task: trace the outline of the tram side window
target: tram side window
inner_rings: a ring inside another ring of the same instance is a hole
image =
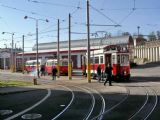
[[[57,65],[57,62],[53,62],[52,65]],[[68,66],[68,61],[67,64]]]
[[[116,62],[116,60],[115,55],[112,55],[112,63],[115,64]]]
[[[121,58],[121,63],[128,63],[129,60],[129,56],[127,55],[122,55]]]
[[[62,61],[61,64],[63,66],[68,66],[68,61]]]
[[[120,55],[117,55],[117,63],[120,64]]]
[[[33,62],[32,66],[33,64],[33,66],[36,65],[36,62]]]
[[[99,57],[95,57],[95,63],[99,64]]]
[[[103,63],[103,56],[100,56],[100,63]]]
[[[90,63],[94,63],[94,57],[91,57],[90,59]]]

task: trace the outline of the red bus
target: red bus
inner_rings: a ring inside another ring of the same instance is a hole
[[[90,61],[91,60],[90,66],[91,72],[91,77],[96,77],[97,73],[97,68],[99,64],[103,73],[105,72],[105,69],[106,65],[111,64],[112,68],[112,74],[113,80],[129,80],[130,78],[130,69],[129,54],[128,50],[119,46],[115,45],[111,45],[107,46],[102,49],[91,51],[90,55],[91,55]],[[87,66],[83,65],[82,68],[83,68],[83,72],[86,72],[87,75]],[[86,60],[83,62],[86,63]],[[105,77],[105,74],[102,75]],[[86,71],[85,69],[86,67]]]

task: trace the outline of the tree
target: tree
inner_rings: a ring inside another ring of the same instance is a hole
[[[151,32],[148,37],[149,41],[153,41],[156,40],[156,36],[154,32]]]
[[[140,33],[138,37],[140,38],[144,38],[145,37],[141,34]]]
[[[157,39],[160,40],[160,31],[157,31]]]
[[[123,31],[122,36],[130,35],[130,33],[128,32],[124,32]]]

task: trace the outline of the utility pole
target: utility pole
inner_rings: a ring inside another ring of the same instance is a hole
[[[138,32],[138,38],[139,36],[139,32],[140,26],[137,26]]]
[[[69,45],[68,49],[69,47],[68,54],[68,79],[71,80],[72,80],[72,68],[71,55],[71,16],[69,13],[69,38],[68,47]]]
[[[39,52],[38,45],[38,22],[39,20],[47,22],[50,22],[46,19],[47,20],[34,18],[33,17],[25,16],[24,19],[29,19],[27,18],[35,20],[36,24],[36,58],[37,64],[36,62],[37,74],[38,79],[40,77],[39,74],[39,64],[40,66],[39,61],[39,54],[38,50]]]
[[[24,75],[24,34],[22,37],[22,47],[23,51],[22,56],[22,72]]]
[[[15,34],[12,34],[12,43],[11,56],[11,62],[12,60],[11,65],[11,71],[14,72],[14,66],[15,68],[14,63],[14,53],[13,55],[14,51],[13,53],[14,49],[14,44],[13,35]]]
[[[36,57],[37,65],[36,63],[37,69],[37,77],[39,78],[40,77],[39,74],[39,64],[40,66],[39,61],[39,56],[38,52],[39,54],[38,49],[39,51],[38,46],[38,20],[36,18]]]
[[[90,65],[90,25],[89,12],[89,0],[87,0],[87,79],[89,83],[91,82],[91,78]]]
[[[16,65],[16,54],[17,50],[16,49],[16,42],[15,44],[15,56],[13,57],[15,57],[14,61],[15,59],[15,65],[14,70],[16,73],[16,68],[17,70]]]
[[[12,36],[12,40],[11,47],[12,45],[11,51],[11,55],[10,64],[10,68],[11,72],[14,72],[14,51],[13,53],[14,49],[14,38],[13,40],[14,33],[6,32],[2,32],[2,34],[6,34],[5,33],[13,35]]]
[[[58,18],[58,23],[57,28],[58,26],[57,33],[57,67],[58,71],[57,76],[59,79],[60,75],[60,66],[59,68],[60,62],[60,58],[59,45],[59,20]]]

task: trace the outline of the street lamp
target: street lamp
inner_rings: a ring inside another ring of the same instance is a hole
[[[38,53],[38,22],[39,20],[47,22],[49,22],[46,18],[45,20],[43,19],[39,19],[27,16],[25,16],[24,19],[32,19],[36,21],[36,54],[37,66],[36,64],[37,68],[37,77],[39,77],[39,71],[38,58],[39,58]]]
[[[2,34],[11,34],[12,36],[12,44],[11,53],[10,66],[11,71],[14,72],[14,60],[13,57],[14,59],[13,52],[13,48],[14,42],[13,37],[14,33],[6,32],[2,32]]]

